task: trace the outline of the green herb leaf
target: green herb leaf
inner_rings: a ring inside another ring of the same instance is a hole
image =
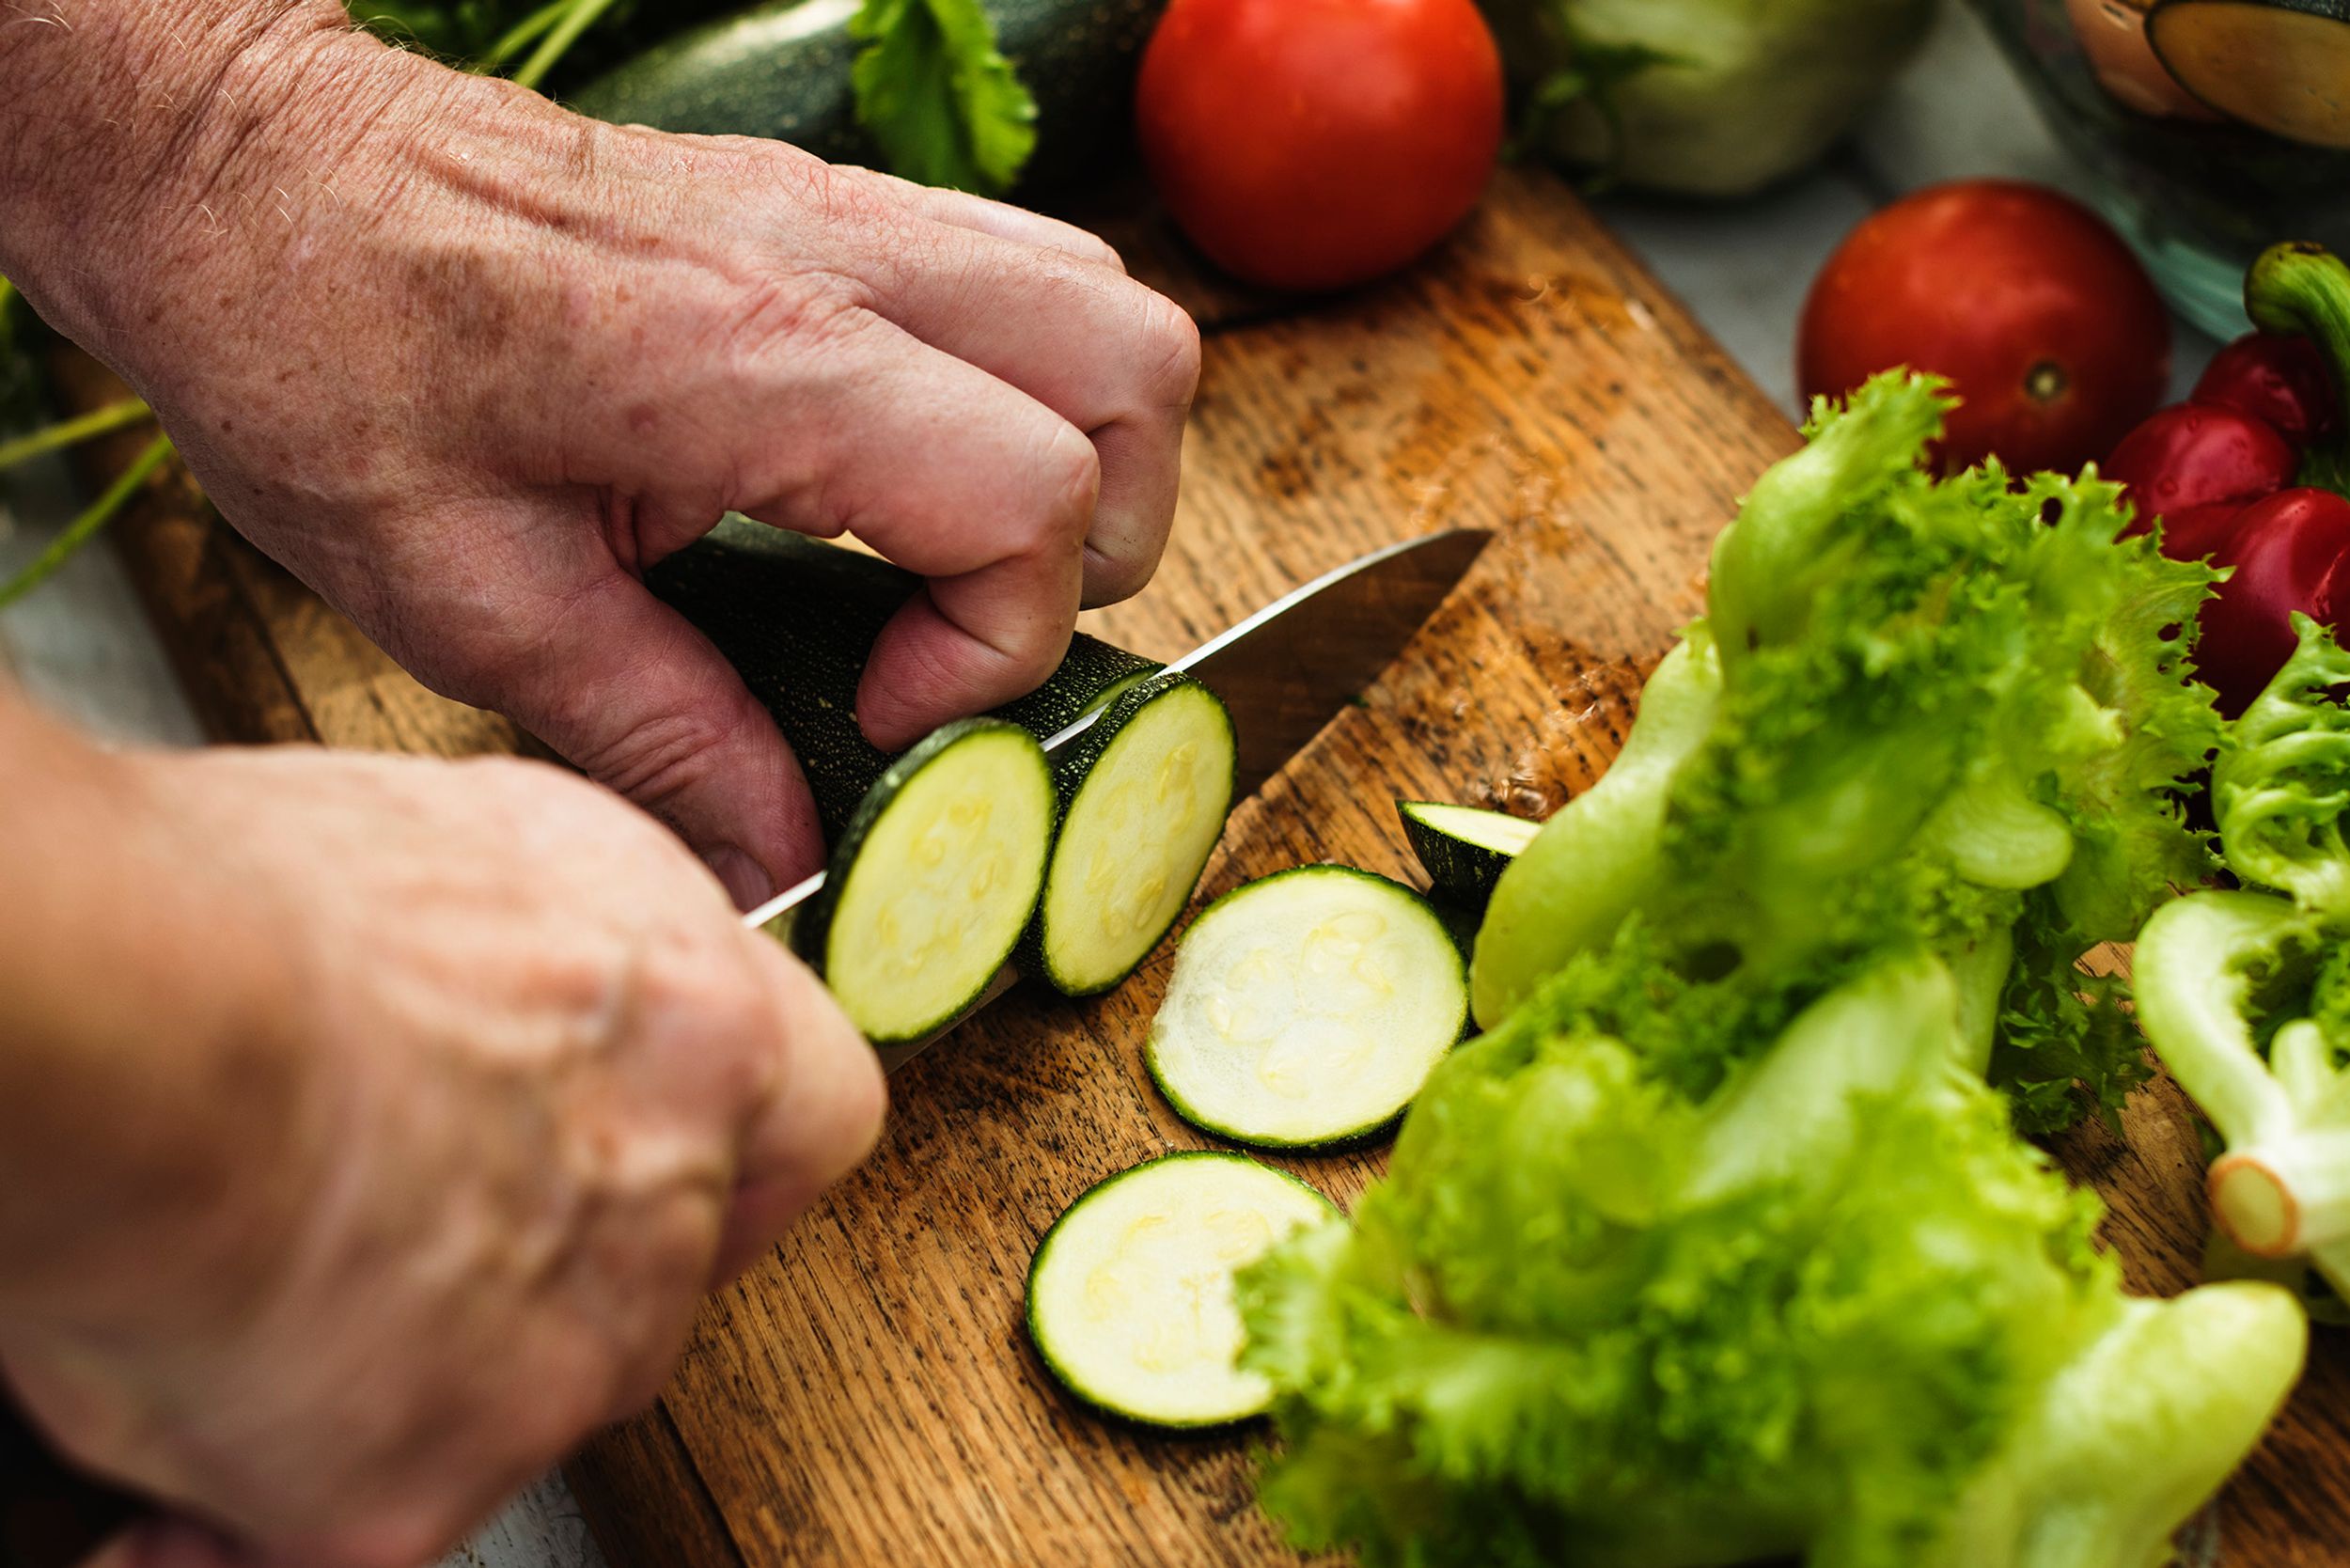
[[[994,24],[977,0],[867,0],[850,30],[865,45],[851,69],[859,122],[873,138],[890,170],[926,184],[999,195],[1012,185],[1036,145],[1036,103],[998,48]]]

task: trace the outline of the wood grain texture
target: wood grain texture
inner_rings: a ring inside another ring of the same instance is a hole
[[[1499,541],[1402,659],[1232,822],[1202,895],[1289,864],[1328,858],[1416,876],[1389,804],[1396,795],[1545,807],[1595,777],[1618,745],[1641,679],[1700,602],[1697,580],[1708,544],[1754,475],[1795,442],[1783,419],[1566,191],[1540,175],[1507,174],[1462,234],[1413,273],[1362,293],[1285,309],[1214,284],[1136,226],[1136,269],[1196,305],[1212,329],[1175,540],[1155,585],[1136,601],[1088,617],[1090,630],[1145,651],[1177,652],[1286,588],[1375,545],[1457,525],[1495,528]],[[1169,1149],[1205,1146],[1150,1089],[1138,1052],[1171,962],[1164,950],[1118,994],[1075,1005],[1022,989],[892,1079],[893,1113],[882,1148],[756,1269],[711,1302],[657,1410],[590,1445],[572,1475],[617,1564],[1266,1564],[1289,1556],[1250,1501],[1248,1434],[1169,1440],[1099,1419],[1058,1394],[1025,1342],[1019,1298],[1031,1246],[1059,1210],[1093,1180]],[[198,707],[220,736],[459,753],[516,745],[510,726],[426,696],[288,577],[164,490],[121,541]],[[2316,1364],[2284,1421],[2198,1535],[2240,1568],[2311,1568],[2350,1560],[2350,1362],[2322,1335]],[[2172,1290],[2193,1278],[2204,1227],[2195,1128],[2177,1091],[2161,1084],[2130,1107],[2126,1145],[2093,1128],[2064,1140],[2059,1155],[2114,1205],[2109,1233],[2140,1288]],[[1276,1162],[1349,1205],[1385,1158],[1373,1152]]]

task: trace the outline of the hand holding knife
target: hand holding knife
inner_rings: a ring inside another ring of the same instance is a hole
[[[1238,741],[1237,793],[1251,794],[1376,680],[1463,577],[1492,538],[1483,530],[1452,530],[1377,550],[1300,587],[1167,666],[1168,670],[1189,674],[1214,691],[1231,711]],[[149,1510],[144,1500],[79,1474],[50,1452],[30,1426],[0,1399],[0,1568],[67,1568]],[[797,907],[823,883],[820,873],[745,915],[744,924],[757,928]],[[885,1053],[885,1066],[894,1071],[956,1026]],[[1090,728],[1099,714],[1088,714],[1048,739],[1045,750],[1053,754]],[[1018,978],[1008,966],[974,1005],[972,1011],[1002,994]]]

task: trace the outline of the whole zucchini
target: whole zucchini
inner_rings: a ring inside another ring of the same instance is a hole
[[[687,133],[752,135],[786,140],[833,162],[872,165],[876,150],[855,122],[850,67],[859,46],[848,35],[859,0],[772,0],[766,4],[682,33],[588,84],[570,98],[571,106],[598,118]],[[1024,193],[1050,192],[1077,182],[1113,164],[1130,143],[1132,93],[1139,55],[1166,0],[984,0],[1002,49],[1038,105],[1038,146],[1019,185]]]
[[[837,839],[867,792],[895,760],[867,740],[855,717],[854,698],[870,651],[887,619],[919,589],[921,580],[885,560],[746,520],[731,517],[705,539],[661,562],[645,575],[648,586],[712,639],[775,718],[801,759],[829,842]],[[1081,715],[1106,693],[1159,667],[1154,663],[1080,635],[1052,678],[1035,693],[1006,706],[998,714],[1043,740]]]

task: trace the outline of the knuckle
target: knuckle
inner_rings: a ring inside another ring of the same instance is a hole
[[[1093,556],[1089,603],[1117,602],[1132,597],[1149,583],[1155,567],[1156,560],[1131,554],[1102,552]]]
[[[743,737],[751,716],[745,703],[734,702],[660,712],[598,743],[584,745],[572,760],[596,780],[659,815],[666,805],[707,783],[730,747]]]
[[[659,953],[647,957],[638,984],[647,1016],[675,1021],[677,1032],[692,1041],[692,1058],[718,1105],[732,1107],[757,1103],[771,1088],[775,1071],[773,1048],[781,1024],[767,994],[743,954],[730,922],[713,921],[689,939],[681,933]]]
[[[890,206],[876,194],[866,171],[835,165],[805,150],[781,142],[770,142],[772,175],[782,180],[792,200],[824,221],[835,224],[871,223],[890,214]]]
[[[478,757],[462,760],[456,765],[467,782],[466,795],[479,812],[516,839],[530,841],[585,830],[609,837],[614,828],[609,817],[634,813],[615,812],[609,796],[577,775],[545,760],[518,757]]]
[[[1186,408],[1195,397],[1200,370],[1201,340],[1198,327],[1190,314],[1166,296],[1152,292],[1144,307],[1141,335],[1146,350],[1143,360],[1149,367],[1143,388],[1152,406]]]
[[[1090,231],[1073,226],[1068,249],[1081,260],[1123,275],[1127,271],[1121,255],[1111,243]]]
[[[802,353],[814,346],[831,343],[850,335],[867,305],[858,288],[849,278],[824,271],[765,274],[753,279],[717,323],[720,342],[733,346],[737,353],[757,363],[781,346]]]
[[[1042,504],[1031,515],[1031,545],[1041,548],[1063,547],[1082,539],[1090,525],[1100,489],[1100,459],[1091,442],[1073,427],[1062,423],[1050,435],[1036,465]]]
[[[1058,666],[1069,647],[1074,625],[1040,621],[1018,632],[1006,651],[1007,663],[1016,675],[1018,689],[1026,691],[1048,679]]]

